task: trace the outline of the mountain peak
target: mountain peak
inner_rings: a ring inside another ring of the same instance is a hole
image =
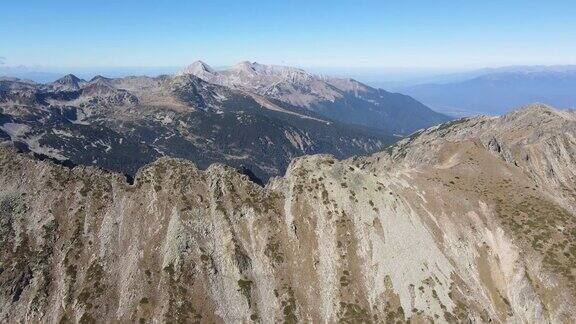
[[[576,121],[576,114],[574,111],[557,109],[545,104],[541,103],[534,103],[519,108],[505,115],[506,120],[520,120],[527,121],[533,123],[542,123],[546,121],[551,121],[553,120],[562,122],[563,121]]]
[[[55,81],[54,81],[52,85],[55,86],[60,89],[65,90],[77,90],[80,88],[80,84],[85,81],[79,78],[72,74],[67,74],[61,78]]]
[[[546,104],[537,102],[535,103],[529,104],[518,109],[518,111],[534,111],[538,112],[551,111],[556,111],[556,109]]]
[[[519,108],[508,113],[507,116],[513,117],[522,116],[532,116],[555,115],[560,111],[548,105],[541,103],[531,103],[533,104],[526,105]]]
[[[73,74],[68,74],[55,81],[55,83],[65,84],[76,83],[82,82],[83,80],[77,77]]]
[[[241,71],[250,72],[255,72],[256,70],[260,65],[259,63],[254,62],[252,63],[248,61],[242,61],[235,64],[231,67],[231,70]]]
[[[257,62],[242,61],[232,66],[230,70],[237,73],[247,73],[257,75],[261,75],[274,76],[278,77],[285,78],[292,80],[300,78],[301,79],[310,79],[314,76],[299,68],[287,66],[275,65],[271,65],[261,64]]]
[[[101,75],[97,75],[93,77],[90,81],[90,82],[103,81],[107,82],[113,80],[105,77]]]
[[[183,69],[179,74],[191,74],[199,76],[206,74],[212,74],[215,72],[209,65],[204,62],[200,60],[197,60]]]

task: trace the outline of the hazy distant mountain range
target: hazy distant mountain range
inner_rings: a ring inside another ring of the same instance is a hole
[[[462,70],[448,73],[438,69],[378,68],[319,68],[311,69],[317,74],[336,75],[341,79],[352,77],[376,88],[388,89],[411,96],[437,111],[454,116],[464,116],[478,114],[503,114],[511,108],[534,102],[542,102],[565,108],[576,107],[575,83],[576,65],[559,65],[555,66],[512,66],[471,70]],[[238,87],[248,79],[237,74],[244,68],[245,74],[252,67],[258,75],[259,83],[247,85],[252,91],[273,93],[275,87],[283,87],[269,75],[263,77],[267,72],[255,66],[250,67],[248,62],[227,68],[218,67],[214,68],[200,62],[189,67],[189,72],[209,81]],[[154,76],[177,73],[179,69],[175,67],[154,67],[146,68],[127,67],[123,68],[89,68],[75,69],[74,74],[87,79],[100,74],[110,77],[122,77],[130,75],[141,75]],[[0,67],[0,75],[32,80],[38,82],[52,82],[66,74],[62,70],[20,66],[18,67]],[[297,80],[300,69],[291,68],[291,71],[283,70],[279,74],[292,75]],[[285,99],[299,105],[298,100],[310,100],[302,97],[289,99],[284,95]],[[340,109],[331,109],[326,114],[339,114]],[[319,90],[329,99],[330,89]],[[395,100],[410,100],[406,97],[396,96]],[[271,82],[269,90],[264,86],[266,82]],[[312,110],[323,110],[317,104]],[[202,66],[207,68],[211,71],[203,71]],[[328,77],[325,83],[330,83],[329,79],[336,79]],[[342,116],[332,115],[336,120]],[[364,119],[361,123],[369,122],[369,119]],[[349,82],[347,86],[357,86]],[[283,95],[276,93],[277,98]],[[350,101],[350,105],[358,105]],[[362,89],[361,93],[368,93]]]
[[[438,111],[455,116],[468,115],[483,113],[496,115],[506,113],[509,109],[534,102],[541,102],[564,108],[576,108],[576,66],[519,66],[499,69],[488,69],[476,71],[467,75],[463,74],[448,76],[435,82],[402,88],[401,91],[412,96]],[[458,81],[448,81],[452,78]]]
[[[97,76],[88,81],[72,75],[67,75],[51,83],[44,84],[12,78],[0,78],[0,138],[13,143],[20,148],[59,160],[77,164],[94,165],[132,175],[142,166],[162,156],[178,157],[192,160],[201,168],[217,162],[248,169],[263,181],[283,173],[292,158],[306,154],[329,153],[341,158],[378,151],[415,130],[449,120],[446,116],[436,113],[410,97],[372,88],[353,80],[319,77],[299,69],[243,62],[228,70],[217,72],[202,62],[196,62],[176,75],[111,78]]]
[[[36,66],[21,66],[0,66],[0,77],[4,76],[16,78],[24,80],[29,80],[40,83],[50,83],[59,79],[68,74],[73,74],[80,78],[89,80],[96,76],[101,75],[111,78],[116,78],[137,75],[153,76],[153,77],[165,74],[173,74],[180,70],[180,67],[99,67],[63,68]]]

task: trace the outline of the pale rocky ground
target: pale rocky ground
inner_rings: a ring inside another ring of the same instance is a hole
[[[126,183],[122,176],[88,167],[66,168],[19,154],[8,148],[0,149],[0,320],[4,322],[110,321],[183,322],[453,322],[570,323],[576,321],[576,251],[575,172],[576,128],[574,113],[564,112],[537,104],[499,118],[478,117],[444,124],[415,135],[386,152],[340,161],[323,154],[294,159],[284,177],[275,178],[263,189],[229,167],[215,164],[203,172],[185,160],[163,158],[139,170],[133,186]]]

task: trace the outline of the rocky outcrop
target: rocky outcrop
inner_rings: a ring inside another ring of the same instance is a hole
[[[551,195],[558,192],[554,185],[543,185],[537,161],[551,152],[575,149],[571,141],[561,148],[554,134],[572,134],[571,114],[539,106],[496,119],[488,118],[470,119],[426,130],[387,153],[341,161],[325,154],[294,159],[283,178],[274,178],[264,189],[231,168],[216,164],[203,171],[190,162],[164,157],[140,170],[131,185],[122,176],[83,166],[71,169],[34,159],[6,148],[0,149],[0,315],[3,321],[99,321],[268,322],[361,322],[431,321],[440,322],[573,322],[576,296],[576,214]],[[531,118],[521,116],[552,112],[546,131],[538,136],[542,122],[530,126]],[[571,159],[561,154],[548,160],[575,168]],[[515,151],[530,152],[530,162],[520,163]],[[497,125],[501,131],[485,137],[490,125]],[[499,141],[500,151],[492,149],[492,137]],[[502,158],[504,150],[511,150],[513,159]],[[565,169],[556,169],[554,174],[565,174]]]

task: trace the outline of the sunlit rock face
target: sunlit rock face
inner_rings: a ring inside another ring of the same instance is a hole
[[[202,171],[189,161],[164,157],[140,169],[131,185],[122,176],[90,167],[69,168],[33,158],[9,148],[0,148],[0,314],[2,321],[67,321],[300,322],[421,322],[575,322],[576,274],[575,162],[576,130],[574,113],[535,104],[500,118],[476,117],[446,124],[422,131],[385,152],[340,161],[329,155],[306,156],[293,160],[283,177],[274,178],[263,188],[232,168],[217,163]]]

